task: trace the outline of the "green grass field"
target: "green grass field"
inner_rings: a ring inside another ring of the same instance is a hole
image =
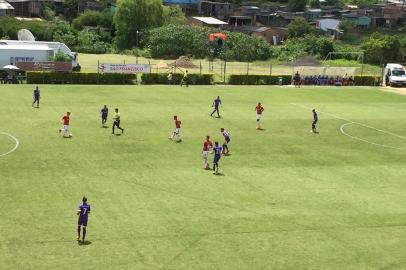
[[[0,269],[304,269],[406,269],[406,153],[406,96],[383,92],[372,88],[302,88],[207,86],[183,88],[176,86],[41,86],[42,102],[40,109],[31,108],[32,85],[1,85],[0,130],[16,137],[21,144],[14,152],[0,157]],[[202,169],[201,144],[207,134],[220,141],[220,127],[229,129],[232,139],[230,146],[232,155],[220,159],[220,177]],[[99,111],[103,104],[120,108],[125,135],[113,137],[109,129],[100,128]],[[89,245],[79,245],[76,241],[77,206],[85,193],[92,207],[88,230]],[[57,131],[60,127],[60,119],[67,110],[71,111],[72,139],[62,139]],[[182,119],[182,144],[168,141],[175,113]],[[209,117],[211,102],[217,94],[223,99],[222,120]],[[255,130],[255,105],[259,100],[264,104],[263,131]],[[319,135],[310,134],[311,108],[319,109]],[[13,139],[0,132],[0,156],[15,146]]]

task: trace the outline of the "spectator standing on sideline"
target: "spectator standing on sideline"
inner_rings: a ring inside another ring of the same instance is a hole
[[[172,71],[168,73],[167,77],[167,81],[169,85],[172,85],[173,74]]]

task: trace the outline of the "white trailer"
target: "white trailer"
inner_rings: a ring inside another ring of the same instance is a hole
[[[70,50],[70,48],[63,43],[59,42],[34,41],[30,41],[8,40],[0,40],[0,45],[8,45],[33,46],[47,46],[48,48],[53,50],[54,54],[54,55],[59,52],[63,52],[63,53],[71,58],[72,62],[72,66],[73,70],[81,71],[80,70],[80,65],[78,61],[77,53]]]
[[[36,46],[22,45],[24,46],[18,45],[0,45],[0,70],[3,66],[10,65],[16,65],[17,62],[45,62],[50,61],[55,52],[47,46],[44,45],[40,46],[34,45]]]

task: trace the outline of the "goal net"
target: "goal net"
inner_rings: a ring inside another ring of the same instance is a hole
[[[292,74],[294,74],[298,71],[301,76],[322,76],[335,77],[337,76],[342,77],[346,75],[349,76],[355,76],[356,74],[357,68],[353,67],[345,67],[323,66],[294,66],[292,72]]]

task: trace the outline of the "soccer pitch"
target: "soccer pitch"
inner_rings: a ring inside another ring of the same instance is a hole
[[[0,150],[0,269],[278,269],[406,269],[406,153],[406,96],[383,92],[372,88],[322,88],[199,86],[181,88],[177,86],[40,86],[42,100],[39,109],[31,108],[33,85],[1,85]],[[206,134],[221,142],[220,127],[226,128],[231,134],[230,156],[221,157],[219,177],[203,169],[202,144]],[[87,245],[78,245],[76,240],[77,208],[83,195],[87,196],[92,209],[88,223]],[[124,136],[113,136],[110,129],[101,128],[99,111],[105,103],[110,109],[108,124],[110,128],[113,109],[119,107]],[[61,117],[70,110],[72,139],[63,139],[58,132]],[[178,115],[182,121],[181,144],[167,140],[174,128],[173,115]],[[222,100],[221,119],[210,117],[212,101],[218,94]],[[254,108],[260,100],[265,109],[262,119],[263,131],[257,131]],[[310,133],[313,107],[319,111],[318,135]]]

